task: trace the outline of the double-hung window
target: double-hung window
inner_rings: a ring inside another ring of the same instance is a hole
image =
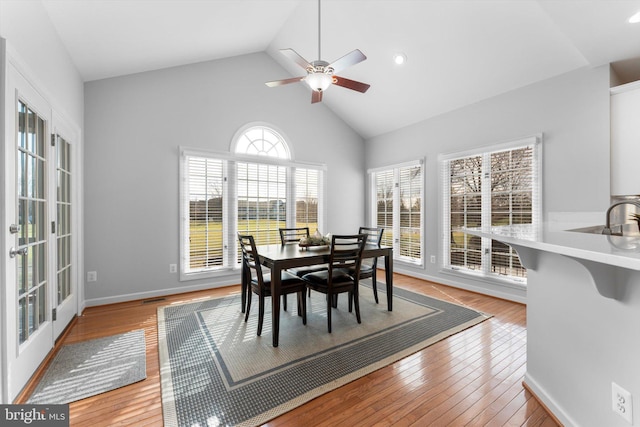
[[[308,226],[312,232],[324,227],[324,166],[292,162],[289,158],[289,150],[281,136],[272,129],[262,126],[252,126],[242,132],[236,142],[234,153],[219,153],[202,150],[181,149],[181,228],[180,232],[181,246],[180,280],[196,279],[214,275],[221,271],[237,268],[239,259],[236,233],[253,235],[258,245],[280,243],[279,228],[302,226]]]
[[[422,236],[423,200],[423,161],[415,161],[399,165],[370,170],[369,175],[371,194],[371,223],[384,229],[382,244],[392,246],[394,250],[394,259],[415,264],[423,264]]]
[[[488,149],[441,156],[443,207],[443,241],[445,268],[462,272],[503,278],[518,282],[526,282],[526,270],[521,264],[517,254],[512,248],[501,242],[464,233],[461,228],[479,228],[486,232],[497,226],[522,226],[537,227],[540,216],[540,137],[532,137],[525,139],[495,146]]]

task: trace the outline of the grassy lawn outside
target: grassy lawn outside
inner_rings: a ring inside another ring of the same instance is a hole
[[[189,239],[190,243],[190,267],[194,269],[219,266],[223,266],[223,239],[224,235],[221,222],[217,221],[202,221],[192,220],[190,223]],[[282,221],[263,219],[245,220],[239,221],[238,228],[239,232],[253,235],[257,245],[274,244],[280,243],[279,228],[283,228],[287,225]],[[303,227],[308,226],[312,235],[317,228],[317,223],[312,224],[297,224],[296,227]]]

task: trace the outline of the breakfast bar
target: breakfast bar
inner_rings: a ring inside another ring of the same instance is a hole
[[[574,224],[547,224],[542,227],[520,226],[495,227],[489,230],[465,229],[467,233],[500,241],[514,247],[527,271],[527,370],[524,383],[551,411],[563,425],[588,426],[635,426],[623,417],[630,415],[615,409],[616,386],[632,394],[631,405],[640,415],[640,331],[640,237],[595,234],[597,227],[579,228]]]

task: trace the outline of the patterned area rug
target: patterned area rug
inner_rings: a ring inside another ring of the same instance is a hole
[[[332,311],[332,334],[327,333],[325,296],[314,291],[307,308],[307,326],[297,315],[294,296],[289,297],[289,311],[281,313],[279,348],[272,348],[270,301],[268,299],[262,336],[257,337],[257,297],[254,298],[249,321],[245,324],[239,296],[211,299],[181,305],[160,307],[158,311],[158,327],[163,410],[165,426],[225,425],[257,426],[314,398],[418,351],[438,341],[481,322],[491,317],[470,309],[400,289],[394,289],[394,311],[386,311],[386,294],[380,291],[380,304],[375,304],[371,288],[361,287],[360,299],[362,324],[356,323],[355,314],[347,312],[346,295],[341,295],[338,308]]]
[[[63,346],[56,355],[28,401],[32,404],[63,404],[72,402],[122,387],[142,380],[146,378],[146,350],[144,330],[136,330],[123,334],[105,337]]]

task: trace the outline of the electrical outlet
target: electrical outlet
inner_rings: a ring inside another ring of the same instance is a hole
[[[87,273],[87,282],[96,282],[97,280],[97,272],[95,271],[90,271],[88,272]]]
[[[434,255],[433,254],[430,258],[430,262],[435,264],[436,262],[436,256]]]
[[[177,264],[170,264],[169,267],[169,272],[172,273],[177,273]]]
[[[633,425],[632,410],[632,398],[631,393],[627,391],[618,385],[614,382],[612,382],[612,410],[619,415],[625,419],[629,424]]]

